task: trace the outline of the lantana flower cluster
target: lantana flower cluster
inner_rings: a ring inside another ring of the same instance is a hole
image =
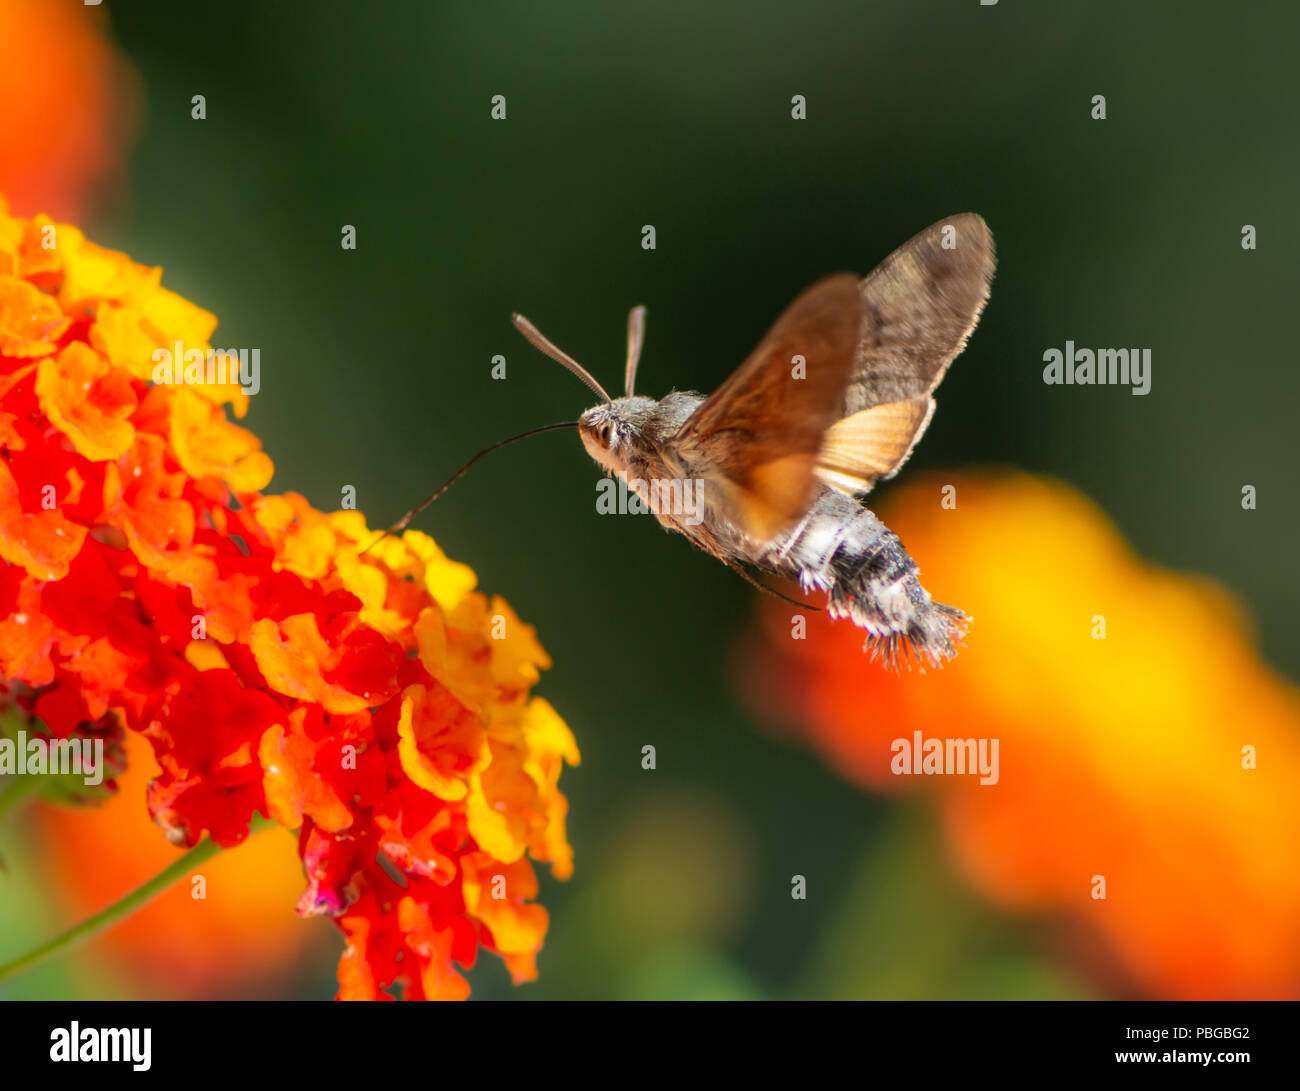
[[[162,772],[149,786],[147,805],[168,839],[192,847],[206,834],[223,847],[241,843],[258,813],[297,832],[306,881],[298,912],[331,915],[347,939],[339,970],[339,998],[463,998],[469,985],[453,964],[470,967],[480,946],[500,954],[516,982],[532,979],[547,923],[531,861],[546,861],[561,879],[573,870],[558,776],[579,759],[573,736],[553,708],[530,691],[550,661],[530,628],[500,599],[477,592],[473,570],[448,559],[428,536],[414,531],[379,542],[356,510],[323,514],[297,494],[267,495],[273,465],[252,433],[235,423],[249,408],[238,382],[152,382],[158,349],[210,349],[216,318],[160,285],[161,272],[89,242],[74,226],[12,217],[0,200],[0,576],[0,688],[52,735],[62,738],[127,728],[149,739]]]

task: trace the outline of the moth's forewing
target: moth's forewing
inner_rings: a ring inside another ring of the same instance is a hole
[[[840,421],[828,432],[817,466],[818,477],[831,486],[857,495],[869,490],[877,480],[897,474],[928,425],[934,410],[932,394],[973,329],[988,296],[995,263],[992,234],[981,217],[968,212],[937,222],[900,247],[861,282],[863,316],[854,372],[846,386]]]
[[[694,464],[712,471],[750,536],[767,540],[805,513],[818,481],[857,495],[899,470],[927,427],[935,406],[931,394],[972,331],[987,298],[995,264],[992,235],[981,217],[967,212],[938,222],[905,243],[859,283],[849,274],[837,274],[815,284],[792,304],[750,357],[688,420],[676,437],[676,446]],[[796,355],[807,361],[803,378],[793,364]]]
[[[854,373],[846,389],[840,417],[880,404],[909,401],[931,394],[973,330],[988,296],[995,265],[993,237],[981,216],[967,212],[937,222],[901,246],[862,281],[863,315]],[[951,241],[952,249],[944,248],[945,237]]]
[[[841,272],[815,283],[793,302],[742,365],[690,416],[674,438],[674,447],[689,464],[706,470],[721,485],[746,533],[757,540],[768,540],[802,515],[810,504],[816,487],[815,466],[827,430],[841,414],[845,388],[855,368],[855,351],[860,340],[863,298],[856,275]]]

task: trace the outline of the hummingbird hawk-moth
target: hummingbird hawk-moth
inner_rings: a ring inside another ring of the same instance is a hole
[[[603,400],[573,422],[544,426],[500,442],[478,454],[437,491],[386,533],[396,533],[486,453],[535,433],[576,425],[586,450],[603,469],[631,486],[667,529],[676,531],[762,589],[749,570],[797,582],[805,592],[825,592],[831,618],[847,618],[867,633],[864,648],[896,668],[911,652],[935,667],[952,657],[970,619],[959,609],[933,601],[918,580],[918,568],[899,540],[860,500],[878,481],[895,476],[928,426],[935,408],[933,393],[975,326],[988,295],[995,264],[992,235],[980,215],[964,213],[936,223],[901,246],[864,279],[846,271],[823,278],[798,296],[740,367],[711,396],[675,391],[659,400],[633,394],[644,333],[645,308],[635,307],[629,314],[624,397],[612,398],[590,373],[518,313],[512,321],[532,344],[576,374]],[[689,517],[664,497],[681,498],[688,483],[695,503]]]
[[[901,246],[864,279],[842,272],[821,279],[797,297],[740,367],[711,396],[676,391],[659,400],[633,394],[644,331],[644,307],[629,315],[624,397],[612,398],[587,371],[518,314],[513,322],[534,345],[569,368],[604,400],[578,418],[581,441],[599,466],[633,486],[660,522],[747,577],[750,569],[798,582],[805,592],[826,592],[829,616],[849,619],[868,633],[864,648],[896,667],[911,649],[932,666],[952,657],[969,620],[962,610],[933,601],[918,580],[918,568],[897,538],[858,498],[899,471],[930,422],[935,406],[933,392],[974,328],[988,295],[995,262],[992,235],[981,217],[968,212],[936,223]],[[647,488],[657,482],[691,482],[703,502],[690,520],[662,500],[681,491]]]

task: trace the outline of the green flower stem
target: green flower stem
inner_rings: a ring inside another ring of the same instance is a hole
[[[39,787],[40,778],[32,775],[16,775],[9,784],[0,790],[0,820],[9,811]]]
[[[46,943],[0,966],[0,981],[29,969],[43,960],[95,935],[146,904],[173,883],[219,854],[222,848],[206,838],[152,878],[108,907]],[[250,836],[275,824],[270,820],[255,816],[250,828]]]
[[[40,778],[36,776],[15,774],[11,782],[0,790],[0,818],[39,787]],[[0,739],[13,739],[17,737],[18,730],[29,725],[29,719],[15,706],[6,702],[0,714]]]

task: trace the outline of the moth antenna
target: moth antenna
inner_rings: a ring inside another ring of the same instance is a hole
[[[612,402],[612,398],[586,369],[542,334],[540,330],[521,314],[513,313],[512,322],[525,338],[538,349],[564,366],[578,377],[607,403]]]
[[[384,531],[358,555],[362,556],[386,538],[403,531],[413,518],[432,504],[484,456],[496,450],[526,438],[546,432],[571,427],[579,427],[577,421],[555,423],[531,429],[500,441],[480,451],[473,456],[443,484],[415,508],[408,512],[396,523]]]
[[[628,316],[627,353],[625,372],[625,396],[630,398],[633,394],[635,378],[644,340],[646,306],[637,306],[630,311]]]

